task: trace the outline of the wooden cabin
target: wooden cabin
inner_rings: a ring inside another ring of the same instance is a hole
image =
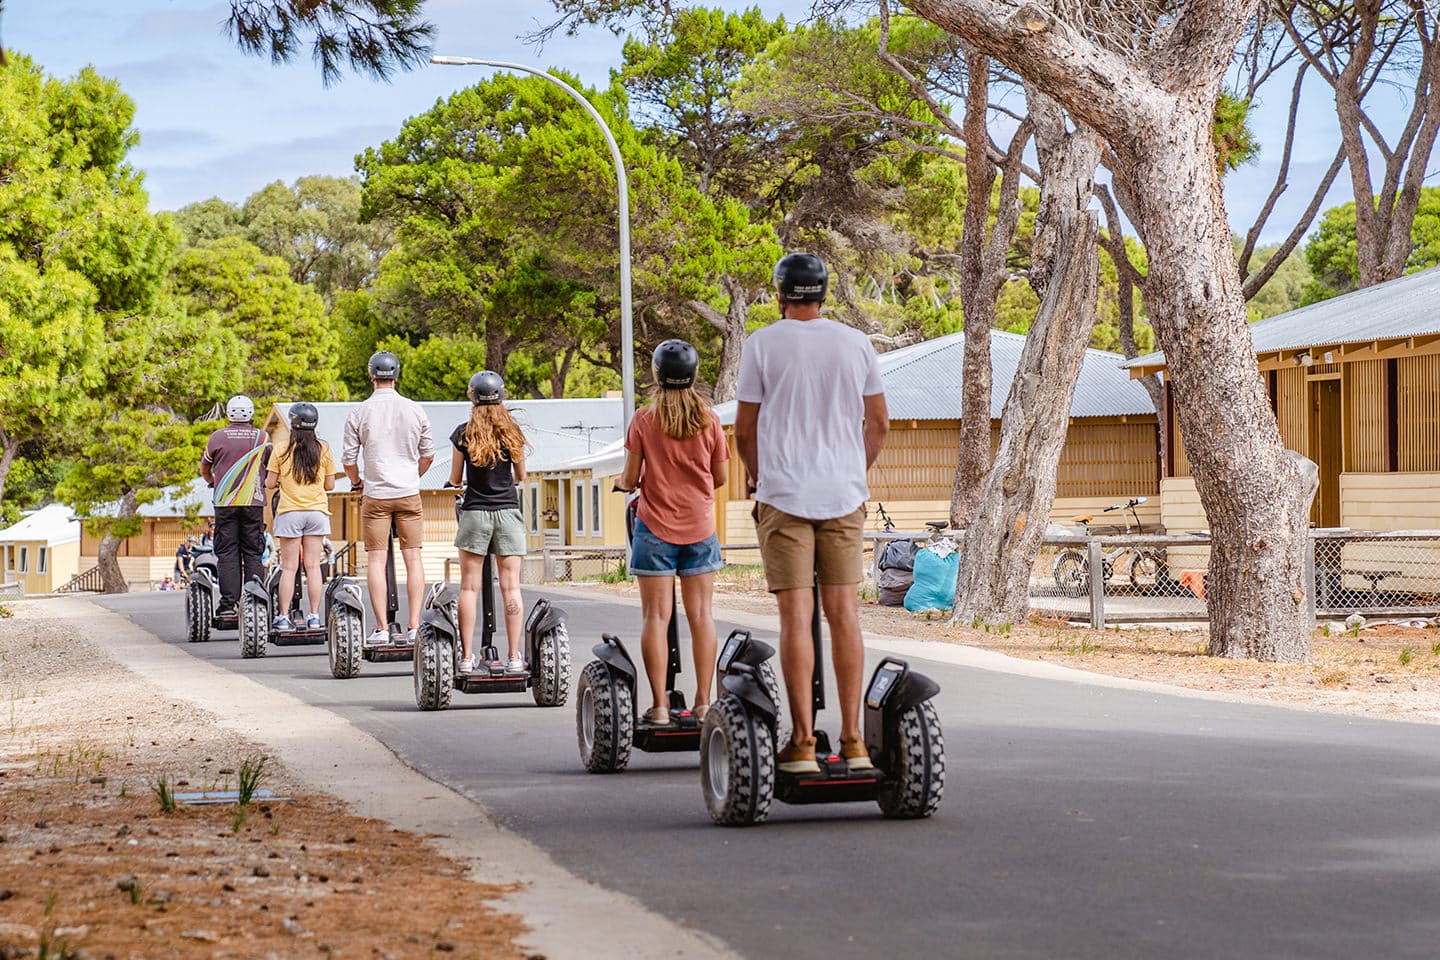
[[[1310,514],[1314,527],[1373,531],[1440,530],[1440,313],[1440,269],[1429,269],[1263,320],[1251,326],[1258,364],[1285,445],[1317,462],[1321,483]],[[1165,525],[1175,531],[1209,528],[1185,456],[1184,441],[1176,422],[1173,400],[1166,399],[1172,440],[1161,486],[1161,507]],[[1153,353],[1128,364],[1133,377],[1166,371],[1163,353]],[[1423,589],[1396,579],[1385,584],[1391,589]],[[1359,580],[1346,586],[1365,587]]]
[[[0,530],[0,587],[8,586],[19,593],[32,595],[53,593],[79,572],[81,527],[69,505],[51,504],[25,516],[15,524]]]
[[[900,529],[922,530],[926,521],[947,519],[959,439],[964,334],[957,333],[880,355],[891,422],[886,444],[870,472],[869,530],[883,530],[880,505]],[[1100,514],[1104,507],[1136,495],[1153,498],[1139,510],[1147,528],[1159,521],[1159,504],[1154,501],[1160,480],[1156,418],[1149,396],[1123,369],[1123,356],[1087,349],[1071,408],[1070,426],[1058,469],[1056,500],[1049,519],[1066,525],[1078,514]],[[577,460],[543,472],[546,484],[565,480],[605,499],[600,545],[624,546],[623,496],[610,490],[623,465],[623,451],[618,443],[592,462]],[[732,449],[728,481],[716,492],[717,529],[722,544],[754,544],[756,536],[733,438],[734,402],[716,407]],[[992,330],[992,438],[998,443],[999,421],[1024,345],[1024,336]]]

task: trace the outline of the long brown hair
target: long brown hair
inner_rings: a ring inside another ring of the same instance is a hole
[[[652,391],[652,400],[658,423],[662,432],[672,439],[685,440],[703,433],[709,428],[712,415],[709,405],[693,386],[677,389],[657,387]]]
[[[292,476],[302,484],[309,485],[316,483],[320,478],[320,465],[324,443],[318,439],[313,429],[293,428],[290,433],[289,442],[280,456],[280,466],[282,470],[289,464]]]
[[[463,436],[469,462],[478,467],[488,466],[503,460],[513,461],[517,454],[522,454],[528,448],[524,435],[503,404],[478,405],[472,405],[472,411]]]

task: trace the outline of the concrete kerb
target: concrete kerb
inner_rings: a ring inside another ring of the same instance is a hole
[[[477,880],[522,886],[499,905],[520,913],[532,930],[521,944],[549,956],[636,960],[732,958],[736,955],[704,933],[681,926],[646,909],[632,898],[601,888],[566,871],[534,844],[500,827],[477,802],[407,767],[379,741],[328,711],[194,657],[147,632],[120,615],[77,598],[49,600],[57,616],[81,617],[104,642],[95,648],[156,685],[168,695],[216,714],[219,725],[269,746],[290,771],[312,789],[341,798],[356,815],[385,820],[397,828],[438,836],[433,841],[444,854],[470,865]]]
[[[1328,712],[1312,705],[1274,700],[1225,691],[1206,691],[1151,681],[1109,676],[1042,661],[1023,659],[984,649],[951,642],[919,640],[867,633],[864,641],[869,650],[950,665],[1028,677],[1204,700],[1271,706],[1313,712]],[[716,619],[778,634],[778,616],[716,607],[713,612]],[[573,585],[559,586],[547,584],[543,588],[547,593],[579,599],[600,600],[639,607],[640,599]]]

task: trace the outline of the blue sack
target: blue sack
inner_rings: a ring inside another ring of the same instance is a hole
[[[915,554],[913,574],[913,583],[905,595],[904,605],[907,610],[918,611],[939,609],[948,611],[953,605],[959,566],[959,551],[951,552],[943,558],[932,550],[922,549]]]

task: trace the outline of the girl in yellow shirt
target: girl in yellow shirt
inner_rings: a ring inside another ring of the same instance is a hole
[[[317,438],[318,410],[311,402],[293,403],[289,412],[290,436],[287,445],[270,458],[267,470],[266,499],[278,488],[280,495],[275,512],[274,535],[279,545],[282,573],[279,589],[279,613],[272,624],[275,631],[295,629],[288,615],[295,588],[296,572],[303,559],[309,591],[311,612],[304,625],[309,630],[322,629],[323,582],[321,568],[324,541],[331,531],[327,492],[333,489],[337,472],[329,446]]]

